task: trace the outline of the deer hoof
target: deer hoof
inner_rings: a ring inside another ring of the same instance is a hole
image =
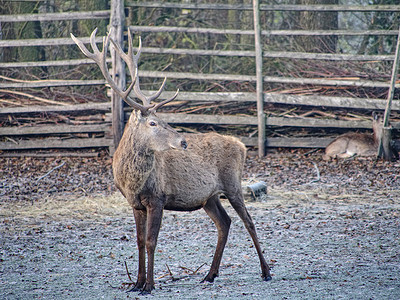
[[[269,281],[272,280],[272,276],[270,275],[266,275],[268,276],[263,276],[263,280],[265,281]]]
[[[205,283],[206,281],[212,283],[213,283],[215,278],[218,277],[218,274],[211,274],[209,273],[201,282],[201,283]]]
[[[150,284],[145,284],[144,288],[143,288],[139,294],[140,295],[150,295],[152,290],[154,289],[154,285]]]
[[[132,288],[127,290],[127,292],[139,292],[143,290],[144,284],[144,283],[137,282]]]

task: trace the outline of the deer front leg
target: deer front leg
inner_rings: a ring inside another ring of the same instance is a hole
[[[147,213],[145,210],[133,209],[134,216],[135,218],[136,228],[137,242],[139,258],[138,265],[138,274],[137,281],[135,285],[129,292],[142,290],[145,284],[146,280],[146,257],[145,259],[146,251],[146,234],[147,230],[146,229]]]
[[[154,287],[154,255],[158,237],[161,225],[163,211],[163,207],[147,207],[147,227],[146,246],[148,262],[147,263],[147,277],[145,285],[142,291],[142,294],[150,294]]]
[[[206,277],[201,282],[209,281],[207,282],[213,282],[215,277],[219,276],[219,268],[221,261],[224,249],[227,241],[231,220],[222,206],[219,199],[218,194],[209,199],[204,207],[204,209],[208,215],[212,220],[217,227],[218,235],[218,240],[217,245],[211,266],[210,270]]]

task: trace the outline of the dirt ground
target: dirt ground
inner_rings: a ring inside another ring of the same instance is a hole
[[[208,271],[216,244],[217,233],[211,221],[202,210],[191,212],[165,212],[157,249],[155,271],[156,287],[151,297],[126,292],[129,280],[124,263],[135,281],[137,262],[134,220],[125,199],[113,188],[110,157],[103,154],[95,158],[0,158],[0,299],[133,299],[138,298],[161,299],[236,299],[400,299],[400,165],[397,161],[388,163],[369,159],[356,159],[328,162],[323,161],[319,152],[307,155],[302,151],[269,153],[265,159],[249,158],[246,164],[244,185],[262,180],[268,183],[268,195],[261,201],[246,203],[255,222],[266,259],[272,267],[273,280],[267,283],[261,280],[258,258],[244,226],[225,199],[223,203],[232,219],[230,234],[221,264],[220,275],[212,285],[199,283]]]

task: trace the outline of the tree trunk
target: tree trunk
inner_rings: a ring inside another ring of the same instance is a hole
[[[304,30],[334,30],[338,29],[338,12],[324,12],[302,11],[298,15],[298,22],[297,29]],[[337,40],[337,36],[297,36],[295,41],[300,51],[311,52],[334,53],[336,52]],[[323,4],[338,4],[338,0],[298,0],[298,4],[304,5]]]

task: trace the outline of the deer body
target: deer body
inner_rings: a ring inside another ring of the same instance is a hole
[[[148,140],[146,140],[144,145],[137,141],[132,148],[126,148],[126,144],[130,139],[131,134],[127,134],[131,129],[127,128],[113,159],[113,169],[116,185],[127,198],[133,208],[144,209],[144,205],[140,203],[140,198],[148,198],[147,194],[165,197],[164,209],[187,211],[198,209],[204,206],[208,199],[215,195],[232,191],[232,184],[236,189],[241,183],[241,174],[244,162],[246,150],[242,143],[233,137],[223,136],[215,133],[192,135],[185,135],[184,137],[188,145],[186,150],[172,149],[168,151],[156,151],[146,148]],[[225,157],[229,152],[229,159]]]
[[[382,118],[375,114],[373,116],[373,122],[372,126],[373,130],[373,135],[361,133],[346,133],[337,137],[326,147],[325,152],[324,159],[328,160],[331,158],[348,158],[356,155],[359,156],[372,156],[377,155],[378,148],[383,126]]]
[[[171,98],[156,104],[150,103],[162,93],[165,82],[154,95],[146,96],[141,92],[137,72],[137,62],[140,54],[141,44],[136,55],[133,54],[131,33],[128,34],[129,46],[127,54],[107,36],[103,43],[103,51],[99,51],[95,42],[96,29],[92,34],[90,41],[93,49],[93,54],[76,38],[72,37],[84,54],[95,61],[99,66],[105,78],[115,92],[132,107],[133,111],[126,126],[121,140],[114,154],[113,163],[114,182],[132,207],[136,225],[138,252],[138,274],[137,281],[132,290],[138,290],[145,294],[151,292],[154,287],[154,255],[164,209],[182,211],[190,211],[203,208],[215,224],[218,231],[218,240],[210,270],[203,281],[213,282],[219,273],[219,268],[227,238],[231,221],[220,201],[220,195],[225,194],[234,209],[242,220],[252,239],[260,261],[262,277],[266,281],[271,279],[270,269],[264,258],[253,222],[245,206],[241,186],[241,178],[247,149],[238,139],[213,133],[189,135],[181,135],[156,115],[156,109],[174,99],[177,93]],[[111,40],[118,54],[127,63],[132,82],[126,90],[122,91],[115,83],[108,72],[106,61],[107,48]],[[143,104],[138,103],[130,98],[131,89]]]

